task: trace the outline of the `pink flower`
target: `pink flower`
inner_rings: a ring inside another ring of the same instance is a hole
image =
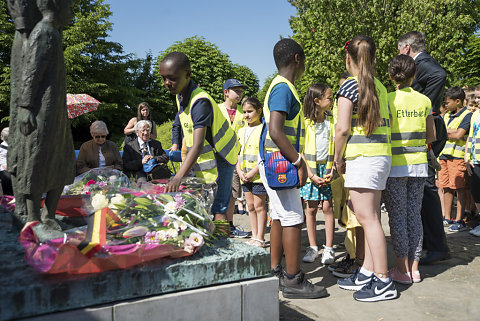
[[[147,232],[144,237],[144,242],[147,244],[154,244],[158,243],[155,230],[150,232]]]
[[[184,245],[184,247],[183,245],[185,251],[191,253],[193,253],[194,249],[194,247],[189,240],[188,238],[186,241],[185,239]]]
[[[104,188],[107,187],[107,183],[103,181],[98,184],[100,188]]]
[[[89,186],[93,184],[96,184],[96,181],[92,180],[89,180],[86,184],[86,186]]]
[[[180,193],[177,193],[174,197],[174,199],[176,203],[176,208],[177,210],[182,208],[186,203],[186,202],[182,197]]]
[[[196,247],[200,247],[204,244],[204,240],[202,236],[200,234],[196,233],[192,233],[189,237],[188,240],[192,245],[192,246]]]

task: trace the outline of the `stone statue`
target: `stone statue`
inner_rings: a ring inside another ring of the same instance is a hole
[[[14,19],[14,13],[23,12],[32,12],[36,10],[12,10],[12,8],[26,9],[35,5],[41,16],[39,21],[30,20],[34,15],[26,14],[22,17],[25,25],[33,28],[30,33],[24,33],[21,43],[14,44],[12,51],[12,75],[15,70],[12,92],[10,127],[11,147],[8,154],[8,169],[11,173],[16,201],[16,216],[25,217],[27,222],[42,221],[36,228],[41,232],[62,230],[54,219],[57,205],[64,186],[72,182],[75,174],[75,158],[70,125],[67,117],[66,100],[66,74],[63,53],[61,27],[67,25],[73,19],[72,0],[39,0],[35,1],[19,0],[9,0],[9,9]],[[46,194],[45,203],[42,214],[40,208],[42,195]]]

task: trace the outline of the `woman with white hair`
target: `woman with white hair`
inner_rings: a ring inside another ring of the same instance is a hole
[[[9,133],[9,127],[5,127],[1,132],[1,138],[2,142],[0,145],[0,178],[1,186],[0,195],[4,194],[5,195],[13,195],[13,191],[12,187],[11,176],[7,169],[7,161],[8,143],[7,141]]]
[[[80,149],[76,164],[77,171],[77,175],[81,174],[93,168],[104,167],[110,167],[121,171],[123,167],[121,157],[118,149],[115,143],[105,138],[109,134],[106,124],[102,121],[97,120],[92,123],[90,127],[90,132],[93,139],[84,143],[83,143]]]
[[[124,173],[129,177],[133,177],[136,179],[145,181],[151,178],[155,179],[166,178],[170,178],[171,173],[167,165],[169,159],[160,142],[153,139],[151,139],[151,129],[152,125],[150,121],[146,120],[140,120],[135,126],[137,138],[131,141],[125,145],[123,155]]]

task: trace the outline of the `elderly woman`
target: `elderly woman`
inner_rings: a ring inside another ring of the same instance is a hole
[[[80,149],[76,164],[77,171],[77,175],[81,174],[93,168],[104,167],[109,167],[122,171],[122,160],[118,149],[115,143],[105,138],[109,134],[106,124],[102,121],[96,121],[91,124],[90,129],[92,140],[83,143]]]
[[[2,189],[0,195],[4,194],[7,195],[13,195],[13,191],[12,187],[11,176],[7,169],[7,161],[8,143],[7,141],[9,133],[9,127],[5,127],[1,132],[1,138],[2,142],[0,145],[0,175],[1,187]]]
[[[123,155],[124,173],[129,177],[133,176],[136,179],[145,181],[151,178],[155,179],[166,178],[170,178],[171,173],[167,166],[167,163],[169,159],[162,147],[161,142],[151,139],[151,122],[146,120],[139,120],[135,126],[137,138],[125,145]],[[151,171],[147,168],[150,164],[150,167],[155,166]]]
[[[126,126],[124,130],[125,138],[125,145],[131,141],[137,138],[135,127],[138,121],[143,120],[148,120],[152,123],[151,130],[151,139],[156,139],[157,137],[156,127],[155,123],[152,118],[150,111],[150,105],[146,102],[142,102],[138,105],[137,112],[137,116],[130,119]]]

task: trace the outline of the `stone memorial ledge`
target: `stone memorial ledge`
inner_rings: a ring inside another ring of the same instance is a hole
[[[221,302],[224,309],[229,311],[226,321],[237,316],[242,318],[248,314],[243,307],[259,305],[272,309],[278,317],[278,281],[270,277],[270,254],[263,249],[253,247],[235,239],[220,239],[210,247],[203,246],[195,255],[182,259],[163,259],[126,270],[118,270],[95,274],[79,275],[49,275],[41,274],[29,266],[23,259],[23,250],[16,240],[9,238],[1,256],[5,265],[0,268],[0,285],[2,296],[0,303],[0,320],[31,317],[48,314],[48,320],[62,311],[69,311],[68,320],[78,320],[73,316],[78,313],[79,317],[89,313],[104,314],[121,321],[121,315],[141,313],[138,307],[145,306],[145,311],[157,311],[153,306],[165,304],[170,305],[175,313],[194,313],[195,319],[200,321],[202,312],[214,311],[217,317],[223,313],[215,302]],[[13,236],[10,230],[0,236],[0,241]],[[148,315],[132,319],[142,320],[148,319]],[[100,305],[107,307],[83,309]],[[163,318],[167,311],[160,312]],[[126,300],[136,300],[132,302],[120,302]],[[150,302],[156,302],[150,309]],[[124,311],[117,316],[117,311]]]
[[[78,309],[65,312],[55,313],[37,317],[21,319],[27,321],[79,321],[90,320],[103,321],[158,320],[181,321],[189,320],[204,321],[221,320],[242,321],[265,320],[279,320],[278,278],[272,277],[267,277],[258,279],[208,287],[155,296],[144,299],[127,301],[119,303],[90,308]]]

